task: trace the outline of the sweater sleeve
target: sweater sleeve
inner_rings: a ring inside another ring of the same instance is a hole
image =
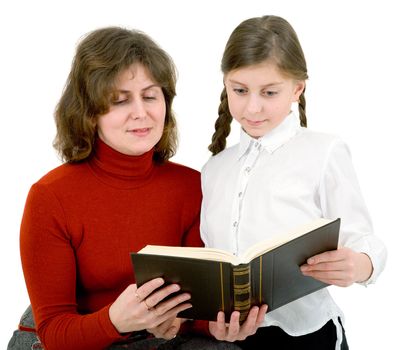
[[[101,349],[122,338],[110,321],[109,317],[108,306],[92,314],[82,315],[78,313],[76,299],[76,262],[73,239],[68,233],[67,222],[61,204],[56,197],[45,185],[36,184],[31,187],[26,203],[21,225],[20,240],[20,247],[23,270],[37,328],[38,334],[46,349],[54,349],[58,350],[69,349]]]
[[[209,329],[209,321],[201,320],[188,320],[183,323],[182,324],[180,330],[180,334],[188,334],[204,336],[209,337],[213,337],[210,332]]]

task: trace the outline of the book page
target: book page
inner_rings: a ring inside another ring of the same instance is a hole
[[[321,218],[298,227],[291,231],[280,235],[271,239],[259,242],[246,250],[244,254],[238,257],[224,250],[211,248],[195,247],[160,246],[158,245],[147,245],[137,253],[146,254],[168,256],[200,259],[227,262],[236,265],[243,263],[248,263],[256,257],[261,255],[285,243],[314,230],[331,222],[331,220]]]
[[[137,253],[169,256],[200,259],[219,261],[224,262],[228,262],[234,264],[238,264],[238,258],[230,253],[226,251],[218,249],[211,248],[189,247],[165,246],[153,245],[148,245],[141,250]]]
[[[240,258],[240,263],[248,263],[256,257],[261,255],[281,245],[305,234],[314,230],[331,222],[332,220],[321,218],[311,222],[307,224],[302,225],[289,232],[285,233],[271,239],[259,242],[248,248]]]

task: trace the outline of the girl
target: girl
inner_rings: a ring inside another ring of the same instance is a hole
[[[286,20],[275,16],[266,16],[259,18],[251,18],[241,23],[230,36],[223,55],[221,67],[224,75],[224,87],[210,150],[214,155],[203,168],[202,175],[203,199],[201,217],[201,235],[206,246],[225,249],[238,255],[253,244],[320,217],[333,218],[341,217],[342,223],[339,244],[341,248],[311,257],[301,268],[301,273],[327,283],[339,286],[348,286],[354,283],[368,284],[373,283],[383,269],[386,258],[385,246],[373,235],[370,219],[359,189],[347,146],[337,137],[308,130],[305,109],[305,83],[308,77],[304,55],[295,32]],[[344,320],[343,314],[331,297],[327,289],[323,289],[268,313],[257,333],[238,343],[244,349],[258,349],[260,344],[266,348],[309,349],[348,349],[343,326]],[[227,138],[233,118],[241,124],[240,143],[225,150]],[[210,323],[211,333],[221,340],[220,324]],[[293,102],[298,104],[298,111],[292,111]]]

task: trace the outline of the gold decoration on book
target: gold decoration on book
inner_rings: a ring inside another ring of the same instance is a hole
[[[223,265],[224,264],[220,263],[220,270],[221,286],[221,302],[222,300],[221,307],[222,307],[221,310],[224,311],[225,311],[225,307],[224,294],[224,288],[223,271]]]
[[[240,321],[242,322],[247,318],[248,312],[251,307],[251,300],[250,296],[251,292],[250,275],[250,264],[244,265],[234,267],[233,272],[234,296],[234,310],[240,312]]]

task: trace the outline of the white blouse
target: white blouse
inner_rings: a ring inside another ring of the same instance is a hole
[[[293,112],[278,127],[259,139],[252,138],[242,130],[240,143],[223,151],[209,159],[202,170],[202,182],[203,198],[201,216],[201,235],[206,246],[223,249],[239,255],[255,243],[282,233],[321,217],[332,219],[341,218],[339,245],[351,248],[355,251],[366,253],[370,258],[374,268],[372,276],[364,284],[368,284],[374,282],[383,269],[386,261],[386,250],[383,244],[373,233],[370,217],[362,197],[348,148],[339,138],[300,127],[297,113]],[[337,349],[342,339],[338,317],[344,318],[341,311],[325,288],[304,297],[268,313],[262,326],[277,325],[290,335],[297,336],[313,332],[319,329],[332,318],[337,327],[338,337]]]

